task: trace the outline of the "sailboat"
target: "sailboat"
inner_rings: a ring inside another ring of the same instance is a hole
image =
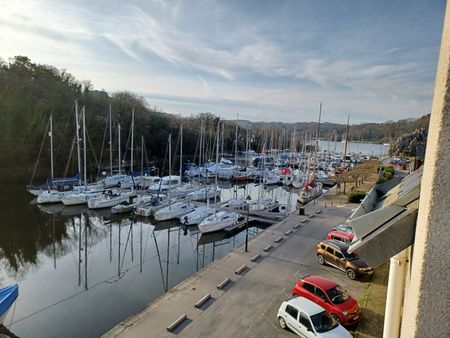
[[[205,218],[215,213],[215,210],[207,205],[204,205],[197,207],[192,211],[184,215],[179,218],[180,222],[181,223],[185,225],[193,225],[201,223]]]
[[[225,211],[219,211],[210,216],[206,218],[198,225],[199,229],[202,233],[207,233],[222,230],[229,226],[233,225],[237,222],[239,218],[239,214],[235,212]]]
[[[303,188],[299,192],[297,196],[297,201],[303,204],[305,204],[314,199],[318,197],[322,194],[322,183],[317,181],[316,173],[317,161],[318,142],[320,130],[320,124],[322,107],[322,103],[321,101],[319,112],[319,120],[318,124],[316,142],[315,153],[314,158],[313,171],[312,175],[308,175],[308,180],[304,182]],[[308,165],[308,173],[310,169],[310,165]]]
[[[158,221],[167,220],[179,217],[186,214],[194,209],[194,205],[190,202],[176,202],[172,204],[171,197],[171,185],[169,185],[168,194],[168,206],[164,207],[160,209],[154,213],[154,218]],[[171,170],[172,170],[171,143],[172,136],[169,134],[168,144],[169,148],[169,172],[168,181],[170,182],[172,181]]]
[[[136,196],[135,191],[122,192],[121,189],[115,190],[109,189],[102,193],[101,195],[88,200],[88,205],[89,209],[95,209],[110,208],[121,203],[127,202],[132,203],[132,198]],[[119,123],[118,128],[118,139],[119,167],[119,171],[118,176],[122,175],[120,166],[121,164],[121,153],[120,132],[121,128]],[[134,125],[134,109],[132,115],[132,123],[131,127],[133,131]],[[125,188],[124,186],[120,185],[120,188]],[[122,182],[120,180],[118,184]],[[125,175],[123,176],[130,177]],[[133,147],[133,141],[132,144]],[[132,159],[131,162],[132,165]],[[133,187],[133,185],[130,186]]]
[[[0,325],[2,325],[4,321],[9,310],[16,300],[18,296],[18,292],[19,288],[18,284],[14,284],[1,289],[0,290]]]
[[[70,191],[60,191],[56,189],[52,189],[49,185],[47,189],[38,195],[37,200],[37,204],[56,203],[61,202],[61,198],[66,195],[74,192]],[[54,179],[53,155],[53,119],[51,114],[50,117],[49,123],[50,127],[49,135],[50,139],[50,146],[51,168],[51,181],[55,180]],[[77,121],[78,123],[78,117],[76,117]]]
[[[215,210],[213,214],[207,217],[198,225],[199,229],[202,233],[207,233],[222,230],[227,227],[236,223],[239,218],[239,214],[235,212],[231,211],[223,210],[219,211]],[[217,133],[216,154],[216,162],[218,162],[219,144],[219,124],[218,127]],[[217,190],[218,174],[216,171],[215,184]],[[236,157],[237,150],[235,154]],[[214,204],[217,206],[217,203]]]

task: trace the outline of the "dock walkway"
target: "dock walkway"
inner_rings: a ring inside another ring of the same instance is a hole
[[[304,216],[293,214],[282,221],[269,227],[263,232],[248,242],[249,252],[245,252],[243,245],[193,275],[151,303],[139,313],[130,317],[107,332],[103,337],[171,337],[175,336],[190,337],[276,337],[296,336],[291,332],[283,330],[277,324],[276,313],[282,301],[290,298],[292,288],[302,275],[318,274],[334,280],[342,286],[354,297],[358,299],[362,296],[365,286],[362,282],[348,280],[344,273],[331,267],[319,265],[316,260],[315,247],[318,241],[324,238],[333,225],[343,222],[351,214],[351,208],[344,206],[330,208],[308,205]],[[226,285],[219,289],[221,283]],[[175,325],[178,319],[180,325]]]

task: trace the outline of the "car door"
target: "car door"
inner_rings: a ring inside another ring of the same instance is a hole
[[[345,270],[346,266],[346,262],[347,263],[344,256],[340,250],[336,249],[335,254],[336,259],[336,263],[339,268],[343,270]]]
[[[316,286],[314,292],[314,294],[317,300],[317,304],[321,306],[323,308],[330,312],[332,307],[330,301],[327,296],[325,292],[321,289]]]
[[[288,327],[297,334],[301,336],[304,336],[300,330],[300,326],[298,321],[298,317],[299,313],[298,309],[293,306],[289,304],[287,304],[285,310],[286,314],[285,318],[284,318]]]
[[[305,313],[301,312],[300,311],[298,322],[299,320],[300,332],[301,332],[300,336],[302,337],[311,338],[315,338],[316,336],[311,322],[309,318]]]
[[[334,247],[330,246],[327,246],[326,249],[326,257],[327,261],[329,264],[339,268],[340,267],[338,263],[335,255],[335,251]]]

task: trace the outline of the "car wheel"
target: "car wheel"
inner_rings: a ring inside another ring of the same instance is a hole
[[[354,280],[356,278],[356,274],[355,271],[351,269],[347,269],[346,271],[346,275],[349,279]]]
[[[317,261],[318,259],[319,264],[323,265],[325,264],[325,260],[323,256],[322,255],[318,255],[317,257]]]
[[[282,329],[286,329],[287,327],[285,320],[281,317],[278,317],[278,321],[280,326]]]

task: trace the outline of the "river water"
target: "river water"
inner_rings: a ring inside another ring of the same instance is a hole
[[[12,283],[19,283],[19,297],[4,323],[14,334],[23,337],[97,337],[131,315],[141,310],[150,302],[197,271],[245,241],[245,231],[231,235],[220,233],[202,237],[195,226],[185,229],[176,221],[156,223],[151,220],[128,216],[112,218],[108,211],[92,212],[83,207],[64,207],[60,205],[38,206],[29,202],[34,198],[25,191],[24,185],[10,184],[2,186],[1,202],[0,271],[0,288]],[[265,190],[253,183],[236,189],[226,183],[222,188],[222,200],[237,194],[241,196],[270,196],[282,203],[290,202],[295,207],[295,196],[281,187]],[[263,225],[249,228],[250,238],[263,231]]]
[[[368,143],[348,142],[347,145],[347,154],[361,154],[367,156],[383,156],[389,154],[389,145],[387,144]],[[345,142],[338,142],[319,140],[319,150],[322,151],[335,152],[343,154],[345,150]]]

